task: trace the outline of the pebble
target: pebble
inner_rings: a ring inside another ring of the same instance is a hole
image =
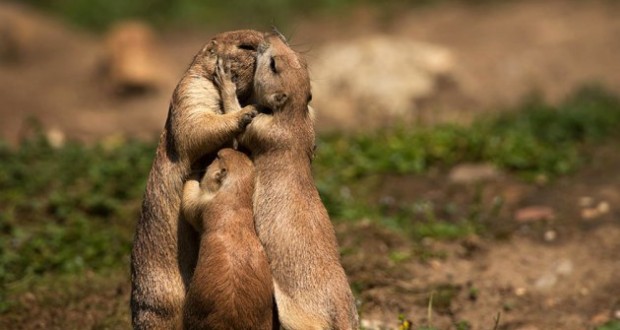
[[[601,216],[610,212],[610,204],[606,201],[601,201],[594,207],[587,207],[582,209],[581,212],[581,217],[586,220],[596,219],[597,218]]]
[[[542,275],[535,283],[535,287],[542,290],[550,289],[552,287],[557,283],[558,279],[558,278],[555,274],[551,273],[549,273]]]
[[[557,237],[557,232],[553,230],[547,230],[544,234],[544,240],[548,242],[550,242],[554,241]]]
[[[489,181],[497,179],[500,175],[500,173],[493,165],[487,164],[463,164],[455,166],[450,172],[449,177],[450,181],[454,183],[465,184],[475,183],[483,181]]]
[[[543,220],[551,220],[555,219],[556,215],[554,209],[550,207],[546,206],[531,206],[523,208],[516,211],[514,216],[516,221],[521,222],[531,222]]]
[[[574,266],[572,261],[568,259],[563,259],[558,262],[558,263],[555,270],[558,275],[566,276],[570,275],[573,271],[574,270]]]
[[[589,220],[594,219],[599,217],[600,213],[597,208],[585,208],[581,210],[581,217],[584,219]]]
[[[45,134],[47,139],[49,143],[52,147],[57,149],[62,147],[63,146],[64,146],[66,140],[64,132],[57,128],[50,128]]]
[[[610,207],[609,203],[605,201],[601,201],[597,206],[597,210],[602,214],[605,214],[609,212],[610,211]]]

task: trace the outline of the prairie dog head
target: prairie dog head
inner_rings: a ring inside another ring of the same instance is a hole
[[[202,189],[210,193],[214,193],[220,190],[229,188],[234,189],[240,185],[243,186],[252,185],[254,172],[254,166],[250,159],[244,153],[231,149],[227,148],[219,151],[213,162],[207,167],[206,172],[201,182]]]
[[[285,108],[309,115],[308,104],[312,98],[309,75],[306,62],[302,56],[290,48],[281,34],[276,32],[265,34],[264,41],[259,44],[257,52],[256,69],[254,80],[254,88],[256,103],[271,110],[276,117]]]
[[[259,45],[263,40],[263,33],[252,30],[239,30],[235,31],[225,32],[217,35],[208,43],[201,50],[194,59],[194,63],[199,63],[203,68],[207,77],[212,77],[214,73],[216,60],[218,56],[227,58],[231,64],[231,69],[237,88],[237,96],[242,104],[249,100],[252,94],[253,82],[255,70],[256,58],[256,53]]]

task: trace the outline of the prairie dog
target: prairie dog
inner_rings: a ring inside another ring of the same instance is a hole
[[[188,180],[184,185],[182,208],[185,218],[201,235],[198,262],[187,295],[184,311],[184,329],[258,329],[271,330],[273,326],[274,308],[272,279],[266,255],[255,231],[252,204],[252,199],[254,184],[254,167],[250,159],[243,153],[230,149],[223,149],[217,153],[217,157],[208,167],[202,181]]]
[[[196,56],[173,93],[165,125],[147,182],[141,214],[136,226],[131,259],[131,274],[132,284],[131,299],[132,321],[134,329],[180,329],[182,325],[182,312],[186,293],[196,263],[200,237],[182,217],[180,213],[181,196],[184,182],[192,171],[192,166],[204,169],[203,159],[212,158],[216,151],[231,143],[234,137],[242,131],[256,113],[251,108],[235,111],[223,112],[220,95],[213,78],[217,57],[224,56],[232,60],[231,72],[237,77],[237,96],[245,103],[252,91],[256,49],[264,37],[260,32],[248,30],[223,33],[216,36]]]
[[[256,230],[268,256],[274,283],[275,298],[280,322],[285,329],[358,329],[358,317],[353,297],[344,271],[340,263],[336,237],[327,212],[321,201],[311,173],[311,160],[314,149],[314,123],[308,104],[311,99],[310,82],[306,63],[300,55],[290,49],[279,34],[266,34],[264,42],[259,45],[254,83],[254,97],[261,112],[253,119],[239,139],[239,143],[251,151],[256,170],[256,183],[253,199]],[[224,108],[234,107],[238,105],[224,103]],[[230,92],[222,90],[223,95]]]

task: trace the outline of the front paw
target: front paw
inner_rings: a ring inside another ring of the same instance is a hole
[[[239,123],[239,127],[241,130],[245,130],[245,129],[252,121],[258,114],[258,111],[255,109],[251,109],[247,111],[244,111],[241,115],[241,117]]]
[[[236,93],[236,84],[235,82],[236,78],[232,72],[230,59],[224,59],[221,57],[217,57],[213,80],[215,84],[218,88],[224,92],[232,93]]]

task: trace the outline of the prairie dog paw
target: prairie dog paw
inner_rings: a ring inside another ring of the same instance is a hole
[[[236,92],[236,85],[234,81],[237,78],[233,76],[231,66],[231,61],[218,56],[216,63],[214,74],[214,84],[218,87],[223,91],[230,92]]]
[[[252,121],[255,118],[258,113],[259,112],[255,109],[251,109],[247,111],[242,112],[240,120],[239,125],[242,130],[246,128]]]

